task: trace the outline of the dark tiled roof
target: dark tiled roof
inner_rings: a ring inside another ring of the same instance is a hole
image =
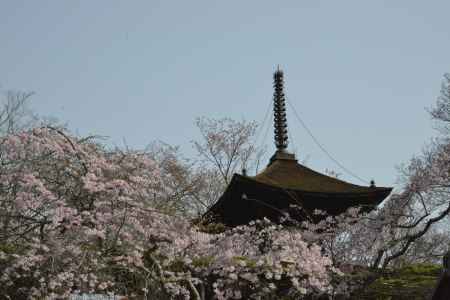
[[[291,204],[300,205],[305,213],[309,214],[317,209],[326,211],[328,215],[339,215],[351,207],[360,207],[364,211],[369,211],[381,203],[390,193],[392,189],[385,187],[363,186],[355,185],[317,172],[298,163],[294,155],[286,152],[277,152],[272,158],[270,163],[264,171],[253,177],[244,176],[235,174],[223,195],[210,209],[205,215],[209,220],[232,226],[247,224],[249,221],[266,217],[277,223],[280,216],[280,211],[289,211]],[[299,216],[299,220],[304,217]]]
[[[334,193],[369,193],[378,190],[391,190],[391,188],[378,187],[362,186],[349,183],[317,172],[298,163],[293,159],[275,159],[264,171],[255,176],[250,178],[258,182],[285,189],[298,190],[309,192]]]
[[[215,222],[222,223],[228,226],[234,226],[246,224],[252,220],[261,219],[265,217],[277,223],[281,215],[279,211],[288,212],[296,219],[303,220],[304,215],[298,215],[296,211],[291,211],[290,205],[296,205],[302,207],[302,214],[310,215],[316,209],[323,210],[329,215],[338,215],[344,212],[351,207],[360,207],[362,211],[367,212],[371,210],[381,203],[389,194],[391,190],[390,188],[380,188],[370,187],[362,189],[356,192],[325,192],[321,190],[311,191],[283,188],[272,184],[268,184],[258,181],[253,178],[244,176],[235,173],[232,179],[226,190],[219,200],[204,215],[206,222]]]

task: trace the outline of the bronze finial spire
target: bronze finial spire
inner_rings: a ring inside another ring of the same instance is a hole
[[[284,82],[283,81],[283,72],[278,66],[276,71],[274,74],[274,123],[275,143],[277,150],[284,152],[288,145],[287,121],[286,116],[285,97],[283,89]]]

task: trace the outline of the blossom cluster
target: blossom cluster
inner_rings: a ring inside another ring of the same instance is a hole
[[[283,295],[297,299],[312,293],[329,293],[331,288],[331,274],[336,273],[329,258],[322,255],[320,247],[304,241],[302,234],[265,221],[260,221],[218,234],[209,234],[201,232],[187,220],[167,213],[162,205],[166,196],[170,194],[156,162],[145,152],[109,150],[92,140],[76,138],[61,129],[49,128],[37,128],[29,131],[3,137],[0,141],[0,288],[5,299],[29,299],[65,297],[77,293],[113,293],[148,299],[259,299],[272,295]]]

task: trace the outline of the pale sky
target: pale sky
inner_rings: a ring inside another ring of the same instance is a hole
[[[278,64],[285,70],[287,97],[322,144],[345,166],[363,178],[374,179],[378,185],[394,185],[398,174],[396,166],[411,159],[435,133],[425,108],[433,105],[439,93],[442,75],[450,70],[450,1],[261,1],[172,1],[28,0],[0,0],[0,87],[3,92],[10,89],[36,92],[31,105],[41,115],[53,116],[67,123],[72,131],[85,135],[90,133],[109,136],[108,144],[122,145],[124,139],[130,147],[143,148],[151,141],[159,140],[179,146],[188,157],[194,153],[189,141],[199,136],[193,122],[197,116],[242,118],[261,122],[272,95],[272,74]],[[346,174],[320,151],[290,111],[288,111],[289,132],[293,140],[290,145],[300,161],[306,158],[309,166],[319,171],[331,169],[343,174],[341,178],[359,184],[358,180]],[[265,140],[271,154],[274,150],[272,129]]]

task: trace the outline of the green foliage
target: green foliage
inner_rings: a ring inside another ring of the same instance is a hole
[[[256,261],[243,256],[237,256],[233,258],[234,261],[239,264],[240,262],[244,262],[247,267],[251,268],[255,268],[257,266]]]
[[[211,234],[217,234],[222,233],[228,229],[224,224],[220,223],[206,223],[208,224],[203,223],[199,223],[197,224],[199,231]]]
[[[210,256],[201,256],[203,257],[198,257],[194,259],[193,258],[192,265],[195,267],[208,267],[211,263],[213,261],[214,257]]]
[[[382,275],[356,296],[351,299],[370,300],[420,300],[430,298],[438,279],[441,270],[440,266],[424,264],[418,264],[390,271]]]
[[[168,269],[173,272],[187,272],[188,270],[185,262],[180,259],[175,259],[168,267]]]
[[[0,243],[0,252],[3,252],[7,254],[12,254],[18,252],[19,249],[18,248],[16,245],[9,243]]]

